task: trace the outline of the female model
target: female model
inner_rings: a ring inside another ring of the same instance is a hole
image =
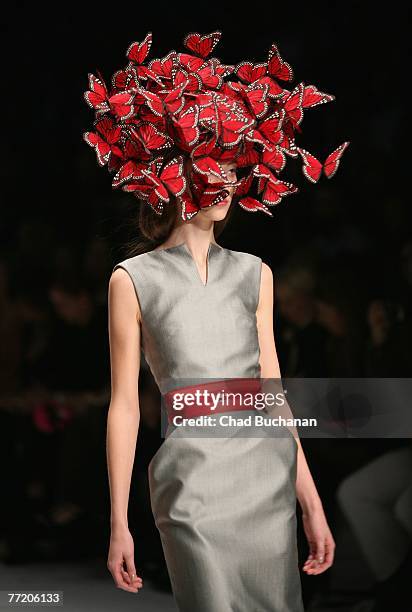
[[[134,566],[134,546],[127,519],[128,496],[139,423],[138,380],[141,348],[164,398],[181,387],[179,379],[231,381],[281,378],[273,333],[273,280],[270,268],[256,255],[226,249],[216,242],[236,198],[243,209],[272,216],[269,208],[299,189],[279,177],[289,157],[303,160],[302,173],[312,183],[335,174],[348,141],[336,149],[322,163],[294,142],[301,137],[303,116],[307,109],[334,100],[334,96],[321,92],[313,85],[298,84],[291,92],[285,85],[294,78],[291,66],[283,60],[275,43],[264,62],[257,64],[247,61],[230,67],[211,55],[222,33],[190,34],[184,40],[185,51],[147,62],[153,35],[131,45],[127,51],[128,65],[113,75],[110,91],[101,76],[90,75],[85,100],[96,112],[95,130],[84,134],[85,141],[96,150],[98,163],[114,173],[112,186],[134,194],[140,201],[140,231],[149,241],[144,249],[115,266],[109,284],[109,324],[112,379],[112,393],[108,416],[107,449],[111,502],[111,535],[108,566],[118,587],[135,593],[143,586]],[[148,470],[152,511],[160,535],[176,603],[181,612],[299,612],[303,611],[296,539],[296,498],[301,505],[310,554],[302,569],[312,575],[325,571],[332,564],[335,546],[298,437],[289,432],[285,437],[242,435],[241,426],[227,436],[193,437],[170,421],[165,440],[150,462]]]
[[[111,495],[111,535],[108,565],[117,587],[136,593],[143,584],[135,569],[133,540],[128,527],[127,510],[129,489],[139,423],[138,381],[140,346],[143,342],[146,358],[157,381],[166,377],[244,377],[281,378],[273,334],[273,281],[271,269],[256,256],[225,249],[214,240],[214,225],[226,218],[234,191],[230,187],[230,195],[221,203],[202,210],[189,222],[184,223],[176,206],[175,222],[167,238],[155,249],[125,260],[115,266],[109,285],[109,315],[112,374],[112,394],[108,418],[108,461]],[[296,495],[302,508],[304,529],[309,543],[310,553],[303,570],[313,575],[323,572],[332,564],[335,545],[299,440],[292,437],[276,438],[240,438],[240,445],[225,445],[226,439],[188,438],[171,435],[165,441],[149,465],[150,491],[155,520],[160,533],[173,590],[179,609],[185,612],[299,612],[302,606],[296,546]],[[232,163],[222,165],[230,179],[236,181],[236,165]]]

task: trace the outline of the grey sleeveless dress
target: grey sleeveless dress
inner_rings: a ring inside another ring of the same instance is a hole
[[[152,510],[160,535],[176,603],[181,612],[303,612],[296,540],[296,474],[297,444],[293,436],[274,437],[265,435],[249,437],[235,428],[228,437],[188,437],[180,427],[168,427],[165,440],[151,461],[148,470]],[[258,338],[256,320],[262,260],[256,256],[223,248],[210,242],[207,259],[208,277],[204,285],[186,242],[176,246],[146,253],[125,260],[114,266],[124,268],[132,279],[141,309],[142,350],[161,392],[169,391],[171,379],[181,386],[181,379],[199,380],[241,377],[259,378],[260,374]]]

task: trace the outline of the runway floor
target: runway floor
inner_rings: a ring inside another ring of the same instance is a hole
[[[32,609],[50,609],[57,610],[62,609],[66,612],[126,612],[130,610],[141,612],[177,612],[171,595],[155,591],[149,581],[145,581],[143,589],[137,594],[129,593],[117,588],[103,561],[68,563],[45,563],[18,565],[8,565],[0,564],[0,590],[10,592],[28,591],[32,590],[63,591],[64,606],[41,606],[37,605],[23,606]],[[1,611],[14,608],[8,605],[0,607]]]

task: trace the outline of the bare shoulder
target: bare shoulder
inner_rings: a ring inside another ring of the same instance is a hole
[[[262,282],[265,284],[274,282],[273,281],[273,275],[272,270],[269,265],[262,261],[262,267],[261,274]]]
[[[109,280],[109,290],[115,291],[117,293],[122,293],[127,295],[133,287],[133,283],[127,270],[121,267],[117,267],[112,273]]]
[[[116,316],[118,312],[120,316],[126,316],[131,314],[139,319],[140,317],[140,308],[133,281],[128,271],[121,267],[114,269],[110,277],[108,290],[110,311]]]
[[[261,290],[266,291],[272,291],[273,289],[273,275],[271,267],[269,265],[262,261],[261,274]]]
[[[262,261],[261,270],[260,290],[259,297],[258,311],[266,311],[267,309],[271,310],[273,306],[273,274],[271,269],[269,265]]]

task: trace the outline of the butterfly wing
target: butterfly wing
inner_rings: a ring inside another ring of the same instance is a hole
[[[183,53],[179,53],[177,56],[177,60],[180,65],[185,71],[190,72],[197,72],[201,67],[205,66],[205,60],[202,58],[191,54]]]
[[[197,71],[197,74],[201,80],[202,87],[208,89],[220,89],[223,83],[223,79],[220,75],[216,74],[214,70],[213,65],[207,65]]]
[[[309,85],[304,87],[304,92],[302,102],[302,108],[309,108],[335,100],[335,96],[328,94],[322,92],[317,89],[315,85]]]
[[[176,65],[177,55],[175,51],[171,51],[168,55],[163,58],[159,59],[154,59],[149,63],[148,68],[161,80],[165,79],[170,80],[172,79],[173,71]]]
[[[250,189],[253,181],[253,173],[250,173],[250,174],[242,178],[235,187],[235,194],[237,197],[241,197],[246,196]]]
[[[335,149],[326,159],[323,167],[325,175],[330,179],[336,174],[338,168],[343,154],[346,149],[349,145],[349,140]]]
[[[135,111],[134,100],[136,95],[136,91],[123,91],[113,95],[109,98],[109,102],[110,108],[115,116],[120,120],[124,120],[128,119],[134,115]]]
[[[269,89],[268,85],[254,85],[252,89],[248,88],[245,94],[250,108],[256,117],[259,118],[263,117],[266,113],[269,107],[267,100],[268,93]]]
[[[228,197],[229,193],[224,187],[224,183],[221,183],[213,185],[208,185],[201,194],[200,199],[200,208],[206,208],[215,205],[223,201]]]
[[[122,132],[121,128],[114,122],[112,118],[108,116],[104,116],[96,121],[95,124],[96,132],[86,132],[83,136],[84,140],[95,149],[99,165],[103,166],[106,165],[110,158],[112,153],[120,157],[122,156],[122,151],[118,145]]]
[[[276,145],[283,138],[283,134],[282,130],[285,114],[285,110],[280,111],[282,112],[276,111],[262,122],[259,127],[259,133],[265,137],[272,145]]]
[[[166,108],[168,112],[174,115],[179,114],[182,110],[185,104],[185,100],[183,94],[187,85],[188,85],[189,81],[187,80],[171,90],[162,90],[159,94],[164,96],[163,100]]]
[[[281,58],[277,46],[273,44],[269,52],[268,71],[269,75],[279,80],[285,81],[289,81],[293,80],[293,70],[291,66]]]
[[[185,221],[189,220],[195,216],[200,210],[199,206],[196,204],[187,191],[186,191],[178,197],[178,201],[180,202],[182,219]]]
[[[264,76],[267,72],[267,63],[254,64],[250,62],[242,62],[235,67],[234,73],[239,79],[245,83],[249,84],[253,83]]]
[[[126,55],[129,60],[137,65],[142,65],[149,53],[151,47],[152,41],[152,33],[149,32],[145,38],[143,42],[133,42],[127,50]]]
[[[108,101],[108,97],[107,88],[103,80],[89,73],[88,77],[89,83],[89,90],[84,93],[84,98],[88,105],[98,113],[108,112],[110,109]]]
[[[248,166],[253,166],[259,162],[259,152],[251,145],[246,147],[244,151],[236,158],[236,163],[239,169]]]
[[[172,118],[173,124],[174,127],[181,145],[186,149],[190,150],[199,140],[200,133],[198,125],[199,123],[199,108],[195,105],[189,107],[180,114],[179,118]]]
[[[179,156],[166,164],[160,175],[160,180],[173,195],[178,196],[182,195],[187,186],[186,179],[183,175],[183,157]]]
[[[148,152],[156,151],[157,152],[162,151],[171,147],[171,143],[170,138],[160,131],[150,122],[144,122],[136,127],[131,129],[131,134],[137,141],[141,143],[145,150]]]
[[[215,160],[209,156],[204,157],[195,159],[192,162],[192,167],[194,171],[199,173],[205,176],[212,175],[219,179],[223,181],[227,180],[226,174],[220,164]]]
[[[198,33],[191,33],[186,36],[183,43],[185,47],[194,53],[202,58],[206,58],[210,55],[221,38],[222,34],[220,31],[215,31],[211,33],[202,36]]]
[[[85,132],[83,135],[85,142],[90,146],[95,149],[97,160],[100,166],[104,166],[109,160],[111,152],[111,148],[109,144],[97,133],[93,132]]]
[[[297,147],[297,151],[301,156],[304,163],[302,167],[302,170],[305,176],[309,181],[313,183],[317,183],[321,175],[322,169],[322,164],[311,154],[307,151],[302,148]]]
[[[273,216],[269,208],[262,203],[255,199],[251,197],[242,198],[238,203],[241,207],[249,212],[256,212],[260,211],[263,212],[269,216]]]
[[[275,180],[269,179],[266,183],[262,199],[263,202],[268,205],[271,206],[275,205],[279,203],[283,197],[294,194],[298,191],[298,188],[294,185],[290,183],[276,179]]]
[[[145,103],[152,112],[152,113],[158,117],[163,116],[164,111],[163,102],[161,98],[155,93],[144,89],[142,89],[142,95],[145,101]]]
[[[282,106],[285,111],[288,118],[292,123],[295,126],[300,124],[303,118],[303,109],[302,105],[304,93],[304,87],[303,83],[300,83],[286,96],[282,99]]]

